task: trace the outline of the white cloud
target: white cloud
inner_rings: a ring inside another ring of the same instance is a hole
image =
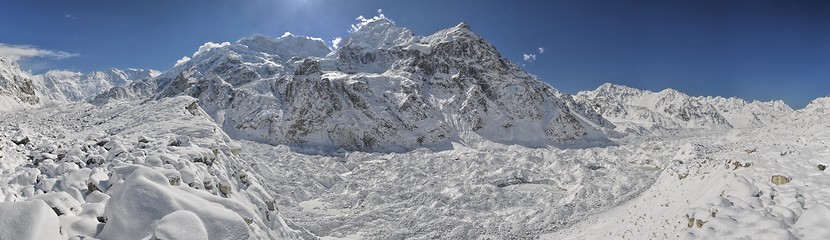
[[[543,54],[545,51],[546,50],[542,47],[539,47],[538,50],[539,54]]]
[[[342,38],[341,37],[338,37],[334,38],[331,42],[333,49],[337,49],[338,48],[340,43],[342,40]]]
[[[65,14],[65,18],[70,19],[76,19],[76,16],[75,16],[71,14]]]
[[[307,39],[322,42],[325,46],[325,42],[322,38],[303,36],[299,36],[294,34],[290,32],[284,32],[284,34],[278,38],[276,39],[280,40],[278,39],[297,38],[303,38]]]
[[[535,61],[537,56],[534,54],[523,54],[523,60],[528,62],[532,62]]]
[[[0,43],[0,57],[13,61],[17,61],[24,58],[37,57],[51,58],[56,59],[60,59],[78,56],[78,54],[61,51],[58,51],[39,49],[32,46],[24,45],[11,45]]]
[[[187,62],[191,60],[192,59],[186,56],[183,56],[183,58],[179,60],[178,59],[176,63],[173,67],[178,66]]]
[[[193,57],[196,57],[198,55],[208,51],[213,48],[216,48],[228,46],[231,44],[228,42],[218,43],[208,42],[199,47],[199,48],[193,55]]]
[[[368,19],[361,15],[356,18],[356,19],[359,23],[351,25],[351,29],[350,32],[355,32],[357,31],[364,26],[368,25],[370,23],[380,20],[386,20],[390,22],[394,23],[392,20],[387,18],[383,13],[382,9],[377,9],[378,15]]]
[[[314,37],[310,37],[304,36],[305,38],[316,41],[323,42],[321,43],[325,44],[325,40],[324,42],[322,38]]]

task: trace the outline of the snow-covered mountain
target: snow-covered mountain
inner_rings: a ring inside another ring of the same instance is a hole
[[[170,70],[153,79],[149,79],[113,89],[97,97],[95,102],[101,103],[116,99],[164,98],[181,95],[197,96],[201,106],[233,137],[268,143],[353,149],[400,148],[407,149],[422,146],[447,146],[451,142],[474,144],[493,142],[537,147],[568,142],[601,131],[612,125],[592,110],[574,101],[571,97],[544,83],[501,56],[495,47],[471,31],[467,24],[463,23],[428,36],[416,36],[408,29],[396,26],[390,19],[381,16],[362,20],[335,51],[330,51],[320,39],[286,34],[276,39],[260,36],[239,40],[235,43],[206,43],[191,57],[183,58]]]
[[[130,100],[147,99],[158,95],[167,96],[179,95],[181,93],[171,92],[177,90],[176,86],[170,86],[171,83],[181,84],[185,77],[190,78],[208,78],[214,75],[226,79],[229,83],[238,85],[250,82],[254,80],[272,77],[286,72],[282,64],[292,57],[323,57],[331,51],[321,40],[287,33],[275,39],[260,35],[241,39],[233,44],[227,42],[221,43],[215,43],[209,42],[199,47],[192,57],[185,57],[177,62],[171,69],[154,78],[146,79],[122,86],[114,88],[95,97],[92,102],[103,103],[113,100]]]
[[[693,97],[669,88],[659,92],[653,92],[607,83],[592,91],[583,91],[574,96],[577,101],[589,106],[606,118],[619,126],[634,127],[642,127],[648,129],[713,129],[762,127],[776,121],[794,111],[782,101],[761,102],[757,101],[748,102],[738,98],[708,97]]]
[[[159,75],[159,71],[147,69],[120,69],[112,68],[107,70],[84,73],[62,70],[54,70],[38,75],[34,76],[38,90],[45,98],[60,101],[68,101],[72,102],[87,101],[96,96],[114,87],[126,85],[134,81],[153,78]]]
[[[12,109],[27,105],[38,104],[40,101],[35,91],[35,84],[28,74],[22,71],[16,63],[7,59],[0,57],[0,111]]]
[[[781,102],[748,102],[737,98],[693,97],[670,89],[652,92],[611,84],[571,97],[544,83],[508,61],[464,23],[427,36],[417,36],[381,15],[358,22],[339,46],[331,50],[321,39],[285,34],[277,38],[258,35],[231,43],[207,43],[163,73],[137,70],[110,70],[88,74],[58,71],[32,77],[13,63],[0,60],[0,109],[35,106],[31,109],[3,111],[0,118],[0,239],[602,239],[830,239],[830,179],[826,176],[830,157],[830,97],[819,98],[796,112]],[[612,136],[613,146],[565,148],[540,147],[603,136],[613,127],[676,134]],[[316,147],[354,149],[407,149],[412,151],[333,151],[328,154],[307,154]],[[714,129],[718,131],[678,131],[672,129]],[[99,92],[90,104],[80,102]]]
[[[817,120],[823,120],[823,122],[829,122],[827,117],[830,115],[830,96],[825,96],[812,100],[808,105],[801,109],[797,110],[794,114],[790,115],[788,121],[793,121],[793,122],[801,120]]]
[[[17,63],[0,57],[0,97],[3,103],[0,109],[8,109],[31,105],[36,105],[45,101],[54,102],[76,102],[89,101],[94,97],[114,87],[126,85],[138,80],[155,78],[161,73],[156,70],[127,68],[123,70],[114,68],[86,73],[75,72],[63,70],[52,70],[42,74],[35,75],[22,71]]]

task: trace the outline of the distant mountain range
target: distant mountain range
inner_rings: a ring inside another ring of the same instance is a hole
[[[428,36],[416,36],[408,29],[397,26],[387,18],[375,18],[361,23],[333,52],[319,39],[286,34],[278,38],[259,36],[240,40],[235,43],[205,44],[193,56],[158,77],[115,88],[97,98],[96,102],[170,97],[180,95],[189,95],[200,99],[200,105],[232,136],[266,143],[352,149],[404,149],[447,146],[453,141],[472,145],[494,142],[538,147],[564,143],[587,137],[602,137],[604,131],[613,126],[592,110],[574,101],[572,97],[537,79],[501,56],[493,46],[471,31],[465,22]]]
[[[0,109],[10,109],[28,105],[37,105],[52,102],[60,103],[67,102],[85,102],[102,93],[114,87],[125,85],[137,80],[154,78],[161,73],[155,70],[137,69],[130,68],[125,70],[113,68],[107,70],[84,73],[61,70],[53,70],[42,74],[34,75],[22,71],[16,63],[0,57],[0,96],[3,100]]]
[[[153,70],[128,68],[123,70],[121,69],[113,68],[101,71],[96,71],[85,73],[58,70],[54,70],[38,75],[34,76],[37,87],[40,93],[46,98],[61,101],[77,102],[80,101],[88,101],[99,94],[109,90],[114,87],[122,86],[142,79],[150,79],[158,76],[160,72]]]
[[[646,129],[709,129],[748,128],[761,127],[776,121],[794,111],[782,101],[761,102],[757,101],[748,102],[742,99],[717,97],[693,97],[669,88],[659,92],[648,91],[607,83],[602,85],[595,90],[579,92],[575,97],[577,101],[591,108],[619,127],[640,127]]]
[[[581,92],[574,96],[558,91],[500,55],[494,46],[475,34],[465,22],[427,36],[419,36],[383,17],[376,17],[357,24],[349,36],[334,50],[328,48],[321,39],[290,34],[275,38],[259,35],[229,43],[205,43],[190,57],[185,57],[165,72],[139,69],[112,69],[87,73],[53,71],[31,77],[13,63],[3,60],[0,66],[0,97],[7,99],[3,106],[36,105],[45,102],[69,102],[88,101],[99,105],[114,101],[131,101],[157,99],[185,95],[198,98],[200,106],[232,137],[267,143],[339,149],[411,149],[419,147],[449,147],[453,141],[473,146],[490,143],[515,144],[536,147],[564,144],[579,140],[603,139],[614,131],[642,132],[657,129],[706,129],[751,128],[768,125],[792,113],[793,109],[781,101],[763,102],[717,97],[693,97],[671,89],[654,92],[606,83],[595,90]]]

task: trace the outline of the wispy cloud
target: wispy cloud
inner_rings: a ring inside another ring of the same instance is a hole
[[[523,53],[523,60],[528,62],[532,62],[536,60],[537,56],[534,54],[529,54],[525,53],[524,55]]]
[[[12,45],[0,43],[0,57],[13,61],[17,61],[24,58],[39,57],[47,58],[60,59],[78,56],[78,54],[74,53],[70,53],[62,51],[46,50],[27,45]]]
[[[537,59],[537,54],[529,53],[523,53],[523,61],[530,63],[536,61]],[[545,48],[543,47],[539,47],[536,49],[539,55],[544,54],[545,50]],[[523,64],[522,64],[523,66],[525,65]]]
[[[186,56],[185,55],[182,59],[178,60],[177,61],[175,65],[173,65],[175,66],[173,67],[178,66],[187,62],[191,60],[191,58]]]
[[[76,16],[71,14],[68,14],[68,13],[64,15],[65,18],[70,19],[76,19]]]
[[[333,49],[337,49],[338,48],[340,43],[342,40],[342,38],[341,37],[338,37],[334,38],[331,42]]]
[[[229,42],[217,43],[211,42],[207,42],[200,46],[199,49],[191,56],[195,57],[198,55],[208,51],[213,48],[219,48],[227,46],[231,45],[230,44]],[[291,35],[291,33],[287,32],[282,36],[284,37],[287,35]]]
[[[392,20],[387,18],[383,13],[382,9],[378,9],[377,11],[378,15],[371,18],[366,18],[362,15],[358,16],[355,20],[356,20],[360,23],[350,25],[352,26],[350,32],[355,32],[372,22],[374,22],[380,20],[386,20],[394,23]]]

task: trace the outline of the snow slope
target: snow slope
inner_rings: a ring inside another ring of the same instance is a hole
[[[606,83],[592,91],[583,91],[574,96],[577,101],[592,107],[596,111],[619,126],[624,127],[651,129],[716,129],[739,128],[752,128],[765,126],[776,121],[793,112],[791,108],[781,101],[760,102],[756,101],[749,102],[736,98],[710,97],[692,97],[672,89],[668,89],[658,92],[647,91],[610,83]]]
[[[216,122],[233,137],[266,143],[308,147],[313,146],[335,150],[339,148],[396,151],[425,147],[447,149],[453,141],[475,146],[492,142],[538,147],[568,143],[580,139],[603,139],[605,130],[612,125],[588,108],[531,75],[501,56],[493,46],[474,33],[463,23],[428,36],[416,36],[408,29],[396,26],[390,19],[380,16],[359,22],[333,53],[318,39],[287,34],[276,39],[260,36],[239,40],[235,43],[206,43],[190,58],[183,59],[170,70],[153,79],[114,89],[98,97],[94,102],[101,103],[116,100],[155,99],[183,95],[195,96]]]

